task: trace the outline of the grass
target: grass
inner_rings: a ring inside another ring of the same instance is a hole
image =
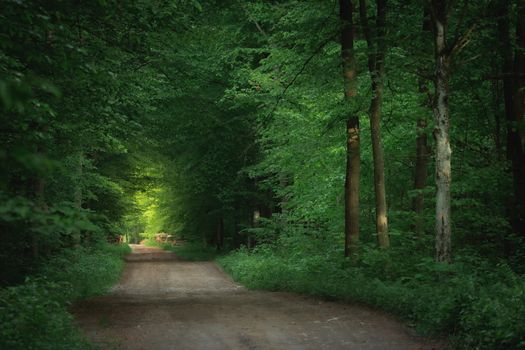
[[[215,248],[209,246],[205,246],[201,244],[192,242],[188,242],[182,245],[174,245],[167,243],[159,243],[152,240],[146,240],[145,245],[157,247],[174,252],[179,257],[184,260],[191,261],[210,261],[225,253],[216,250]]]
[[[457,256],[454,264],[448,265],[435,263],[430,259],[409,253],[409,251],[392,249],[386,253],[373,249],[365,250],[357,263],[341,257],[340,251],[321,254],[295,252],[284,254],[276,248],[262,246],[254,251],[243,249],[217,259],[219,264],[237,281],[249,288],[276,291],[289,291],[313,295],[332,300],[359,302],[379,308],[401,317],[422,334],[438,336],[451,336],[451,346],[460,349],[525,349],[525,281],[523,277],[515,273],[505,264],[495,264],[470,256]]]
[[[72,302],[85,298],[105,293],[109,287],[118,280],[123,266],[122,256],[131,251],[128,245],[115,246],[106,243],[90,249],[78,248],[65,251],[52,259],[35,275],[26,279],[25,283],[17,286],[0,289],[0,349],[89,349],[93,348],[74,325],[72,316],[67,309]]]

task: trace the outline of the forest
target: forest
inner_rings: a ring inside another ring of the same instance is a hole
[[[361,303],[393,314],[422,335],[447,339],[450,349],[525,349],[525,0],[100,0],[96,1],[2,0],[0,8],[0,349],[65,349],[90,348],[74,324],[68,309],[72,302],[103,293],[118,280],[128,246],[117,242],[137,243],[163,231],[184,242],[187,250],[216,260],[235,280],[250,288],[308,294],[328,300]]]

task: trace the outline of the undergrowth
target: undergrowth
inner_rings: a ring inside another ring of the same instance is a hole
[[[241,249],[227,256],[219,257],[218,262],[237,281],[252,289],[258,289],[304,293],[329,299],[363,303],[374,306],[400,316],[422,334],[438,336],[450,336],[451,347],[462,349],[525,349],[525,282],[523,277],[513,272],[506,264],[490,262],[470,255],[458,255],[452,265],[442,264],[400,248],[384,251],[363,247],[359,259],[343,258],[339,250],[321,254],[297,252],[290,254],[271,246],[261,246],[252,251]]]
[[[125,245],[116,246],[107,244],[102,244],[92,249],[80,248],[67,250],[51,259],[38,273],[26,279],[25,283],[17,286],[9,287],[0,290],[0,349],[88,349],[92,348],[73,324],[73,318],[66,308],[74,301],[103,293],[114,283],[118,280],[123,265],[122,256],[130,252],[129,246]]]
[[[179,257],[184,260],[191,261],[208,261],[213,260],[222,254],[222,252],[210,246],[205,246],[201,244],[193,242],[189,242],[179,245],[174,245],[167,243],[160,243],[153,240],[146,240],[145,245],[148,246],[160,247],[160,248],[174,252]]]

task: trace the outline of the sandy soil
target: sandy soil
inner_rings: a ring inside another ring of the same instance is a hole
[[[407,329],[387,315],[361,306],[328,302],[296,294],[248,291],[234,282],[213,262],[191,262],[181,261],[172,253],[135,244],[132,254],[128,256],[122,279],[106,296],[94,298],[77,305],[72,310],[79,325],[94,343],[110,349],[142,349],[146,350],[165,349],[381,349],[396,350],[435,349],[440,348],[439,344],[411,335]]]

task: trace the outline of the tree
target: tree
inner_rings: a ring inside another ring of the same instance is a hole
[[[435,122],[434,136],[436,145],[435,155],[436,207],[436,260],[440,262],[451,262],[451,181],[452,177],[451,168],[450,123],[449,100],[449,87],[451,56],[451,52],[447,41],[448,19],[448,0],[432,0],[432,6],[436,69],[435,84],[435,100],[433,109]]]
[[[457,35],[454,41],[449,43],[447,39],[449,13],[452,5],[446,0],[432,0],[431,7],[433,22],[433,27],[435,54],[435,93],[433,110],[435,125],[434,130],[435,148],[436,214],[435,222],[436,238],[436,260],[440,262],[451,262],[452,257],[451,246],[451,180],[452,182],[450,131],[450,116],[449,101],[451,65],[452,57],[460,51],[468,44],[470,36],[476,25],[471,26],[462,36]]]
[[[350,115],[347,119],[346,123],[347,139],[346,162],[345,193],[345,256],[348,256],[355,249],[359,239],[359,189],[360,167],[360,135],[359,118],[355,115]],[[351,0],[339,0],[340,10],[340,16],[342,28],[341,33],[341,49],[344,85],[344,97],[346,101],[350,101],[357,95],[356,84],[356,66],[354,52],[354,27],[353,16],[354,6]]]
[[[416,215],[414,228],[417,235],[421,237],[423,233],[423,220],[422,216],[424,209],[424,195],[421,191],[427,186],[428,171],[427,169],[430,152],[428,143],[427,130],[428,122],[426,116],[419,116],[416,123],[416,160],[414,174],[414,187],[417,192],[415,197],[412,203],[412,207]],[[423,107],[427,108],[431,105],[428,86],[424,77],[418,77],[418,90],[424,97]],[[422,37],[422,44],[425,45],[426,35],[423,34],[430,33],[431,29],[430,16],[426,5],[423,12]]]
[[[514,199],[510,209],[511,216],[510,220],[514,231],[525,235],[525,145],[523,124],[525,108],[525,25],[521,19],[525,14],[525,1],[519,0],[517,3],[518,9],[517,13],[518,17],[516,28],[515,44],[512,43],[509,25],[512,21],[509,15],[509,1],[502,0],[498,2],[497,9],[498,36],[501,47],[502,62],[502,73],[505,115],[507,135],[507,157],[511,164],[514,190]]]
[[[376,19],[376,34],[375,41],[372,37],[372,32],[368,22],[366,0],[359,1],[361,23],[363,27],[364,33],[368,48],[368,67],[371,79],[371,83],[372,97],[370,105],[369,112],[374,168],[374,177],[376,230],[378,242],[380,247],[385,248],[389,247],[388,225],[385,183],[384,156],[383,147],[381,137],[381,118],[384,83],[384,63],[386,51],[386,24],[387,0],[377,0],[376,5],[377,10]]]

